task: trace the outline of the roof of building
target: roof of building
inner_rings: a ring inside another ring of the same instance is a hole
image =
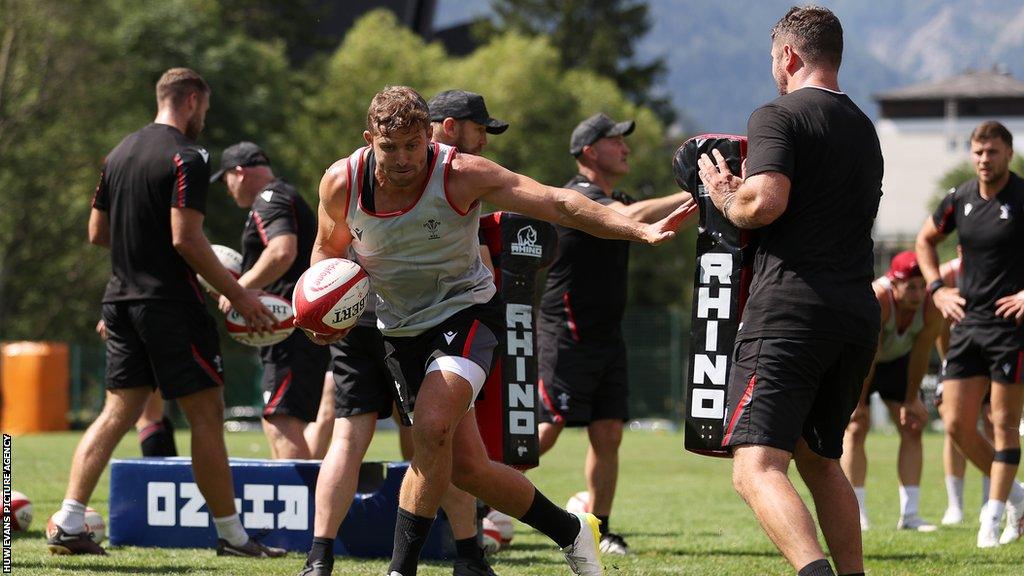
[[[927,100],[954,98],[1024,98],[1024,83],[999,70],[991,70],[977,71],[969,70],[962,74],[935,81],[924,82],[876,94],[872,97],[877,101]]]

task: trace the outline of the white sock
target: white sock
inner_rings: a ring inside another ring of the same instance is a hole
[[[987,501],[988,502],[990,491],[991,480],[989,476],[982,475],[982,507],[986,506]],[[1012,490],[1011,493],[1012,496]]]
[[[214,522],[218,537],[226,541],[233,546],[242,546],[248,541],[249,537],[244,528],[237,513],[230,516],[219,518],[214,518]]]
[[[862,486],[860,487],[854,487],[854,490],[858,505],[861,517],[865,518],[867,517],[866,500],[866,487]]]
[[[918,516],[919,500],[919,486],[907,486],[899,485],[900,511],[902,518],[911,518]]]
[[[1016,505],[1020,503],[1024,497],[1024,489],[1019,482],[1013,480],[1011,488],[1009,495],[1009,501]]]
[[[63,499],[60,510],[52,516],[54,523],[69,534],[77,534],[85,531],[84,515],[86,508],[86,504],[72,499]]]
[[[998,526],[1001,522],[1005,513],[1006,502],[990,499],[987,503],[986,508],[986,512],[984,516],[984,523]]]
[[[945,483],[947,492],[948,508],[962,511],[963,505],[964,479],[953,475],[945,475]]]

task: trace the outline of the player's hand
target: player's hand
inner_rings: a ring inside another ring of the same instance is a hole
[[[958,288],[950,287],[942,287],[935,291],[932,297],[936,307],[942,314],[945,319],[956,322],[962,321],[964,317],[963,307],[966,303],[965,299],[961,297]]]
[[[106,341],[108,338],[108,334],[104,319],[100,319],[96,325],[95,330],[101,339],[101,340]]]
[[[318,345],[327,345],[343,340],[351,330],[351,328],[327,334],[322,334],[302,328],[309,340]]]
[[[728,163],[722,154],[717,149],[712,151],[713,159],[704,153],[698,160],[699,176],[714,204],[721,211],[726,198],[740,188],[744,180],[731,173]],[[745,173],[745,163],[740,167]]]
[[[906,402],[902,404],[899,409],[899,423],[901,428],[912,431],[922,430],[927,423],[928,419],[928,413],[926,408],[920,398],[916,398],[911,401]]]
[[[655,245],[660,244],[674,237],[676,232],[684,222],[696,213],[698,209],[696,201],[691,199],[684,202],[671,213],[661,220],[649,225],[646,237],[647,244]]]
[[[229,301],[229,310],[233,308],[244,320],[250,334],[257,333],[262,334],[270,331],[271,327],[276,323],[276,319],[273,315],[263,304],[259,299],[260,290],[244,289],[241,295],[235,299]]]
[[[228,314],[231,309],[231,301],[226,297],[222,295],[213,296],[218,299],[218,308],[223,314]]]
[[[1016,320],[1019,324],[1024,318],[1024,291],[1003,297],[996,301],[996,315],[1004,318]]]

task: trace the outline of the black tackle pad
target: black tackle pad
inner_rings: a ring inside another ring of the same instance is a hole
[[[705,134],[689,139],[680,146],[673,156],[673,171],[678,185],[695,196],[699,211],[699,225],[696,249],[690,352],[686,382],[685,449],[698,454],[729,458],[730,452],[722,447],[727,406],[728,379],[734,345],[750,283],[753,248],[751,233],[739,229],[726,219],[712,202],[699,177],[698,159],[703,155],[717,150],[724,156],[733,174],[740,175],[747,148],[747,139],[742,136],[714,134]]]

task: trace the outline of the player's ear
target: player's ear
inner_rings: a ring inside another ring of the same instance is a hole
[[[373,136],[371,132],[367,130],[363,132],[363,137],[368,146],[373,146]]]
[[[455,136],[456,130],[456,119],[448,117],[443,120],[441,125],[445,134],[451,137]]]

